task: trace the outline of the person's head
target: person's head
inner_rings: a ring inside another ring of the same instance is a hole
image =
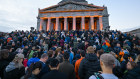
[[[63,55],[63,59],[65,60],[69,60],[70,55],[66,50]]]
[[[37,63],[32,63],[28,69],[28,71],[26,75],[25,74],[25,79],[27,79],[33,74],[34,75],[38,75],[40,72],[42,68],[42,64],[39,62],[35,62]]]
[[[33,45],[32,50],[35,50],[35,46],[34,47]]]
[[[97,55],[98,58],[100,58],[100,56],[105,52],[102,50],[98,50],[96,55]]]
[[[51,58],[53,55],[53,50],[49,50],[47,53],[49,58]]]
[[[130,70],[132,70],[135,66],[136,68],[136,63],[132,61],[129,61],[127,64],[127,69]]]
[[[38,53],[34,52],[36,53],[33,53],[33,58],[38,57]]]
[[[24,65],[22,63],[24,59],[24,55],[22,54],[16,54],[16,55],[12,62],[13,62],[17,65],[14,65],[18,68],[22,67]]]
[[[95,53],[95,51],[93,47],[91,46],[89,46],[86,51],[88,52],[86,53]]]
[[[40,61],[44,62],[45,63],[47,61],[48,57],[49,56],[45,53],[41,55],[41,57]]]
[[[60,53],[62,49],[63,48],[59,47],[55,50],[55,55],[59,55],[57,54]]]
[[[79,52],[81,57],[85,57],[85,53],[86,54],[84,50],[82,50]]]
[[[118,44],[115,46],[120,47],[120,43],[116,43]]]
[[[108,53],[104,53],[106,54],[102,54],[100,57],[100,63],[102,70],[105,69],[113,69],[115,61],[115,57],[112,55]]]
[[[28,45],[27,44],[24,48],[24,49],[28,49]]]
[[[59,61],[58,60],[53,58],[53,59],[50,60],[50,62],[49,66],[51,70],[55,70],[54,69],[58,70],[59,66]]]
[[[9,50],[7,49],[2,49],[4,50],[0,50],[0,60],[7,59],[9,55]]]

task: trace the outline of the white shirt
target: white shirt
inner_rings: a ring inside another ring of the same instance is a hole
[[[105,79],[118,79],[118,77],[117,77],[113,74],[108,74],[102,73],[104,74],[99,74]],[[93,74],[90,78],[89,76],[89,79],[97,79]]]

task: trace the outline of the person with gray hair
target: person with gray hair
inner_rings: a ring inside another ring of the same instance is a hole
[[[22,54],[17,54],[13,60],[13,61],[9,63],[9,64],[5,69],[4,74],[4,78],[2,79],[19,79],[23,76],[25,75],[25,68],[23,64],[22,64],[24,57],[24,55]]]
[[[47,59],[48,61],[48,56],[46,53],[42,54],[39,62],[42,64],[42,68],[39,74],[39,75],[36,76],[40,79],[42,76],[50,71],[50,69],[48,65],[49,64],[46,64]]]
[[[97,78],[106,79],[118,79],[118,77],[117,77],[113,74],[113,70],[112,72],[114,65],[115,67],[115,57],[113,55],[106,53],[104,54],[102,54],[100,58],[100,63],[102,70],[102,74],[98,74],[96,73],[89,78],[90,79],[99,79]]]

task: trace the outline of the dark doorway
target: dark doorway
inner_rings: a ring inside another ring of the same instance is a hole
[[[73,28],[73,24],[72,20],[73,22],[72,18],[68,18],[68,29],[69,31],[73,29],[72,26]]]
[[[77,31],[81,30],[81,18],[77,18],[76,21],[76,30],[79,30]]]

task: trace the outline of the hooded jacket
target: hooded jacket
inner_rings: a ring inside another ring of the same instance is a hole
[[[100,71],[101,70],[100,65],[100,64],[96,55],[97,54],[88,53],[90,54],[86,54],[85,58],[81,61],[79,68],[78,74],[79,74],[80,79],[90,79],[88,78],[96,72]]]
[[[28,68],[32,63],[35,63],[39,61],[40,59],[36,57],[34,58],[32,58],[28,60],[27,64]]]
[[[19,68],[16,67],[14,62],[10,62],[8,66],[6,68],[4,74],[4,79],[19,79],[23,76],[25,75],[25,67],[23,66]]]

